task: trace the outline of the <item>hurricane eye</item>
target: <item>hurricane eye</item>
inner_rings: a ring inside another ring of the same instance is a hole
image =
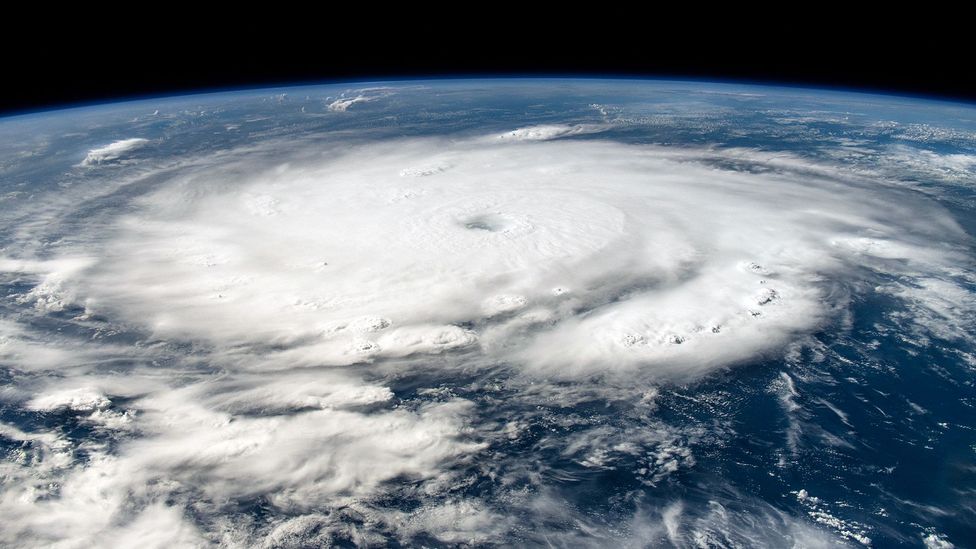
[[[476,231],[497,232],[501,232],[507,229],[512,224],[501,215],[479,215],[462,221],[463,227],[469,230]]]

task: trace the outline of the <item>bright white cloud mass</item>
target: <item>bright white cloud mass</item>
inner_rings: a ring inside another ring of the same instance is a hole
[[[715,169],[718,153],[667,150],[595,141],[495,144],[417,140],[360,146],[322,163],[282,165],[224,182],[219,168],[184,177],[138,200],[134,213],[121,219],[94,264],[69,285],[90,312],[143,323],[159,336],[198,340],[255,358],[254,368],[344,365],[463,349],[518,363],[528,372],[570,377],[640,370],[663,379],[691,376],[772,350],[815,327],[843,306],[857,266],[872,263],[900,274],[947,274],[964,258],[962,247],[931,248],[931,240],[964,242],[965,233],[936,205],[904,201],[897,190],[854,182],[842,186],[809,166],[779,158],[782,168],[763,175]],[[278,344],[280,351],[253,353],[253,348]]]
[[[90,150],[80,165],[91,166],[116,161],[123,157],[127,153],[135,149],[143,147],[149,143],[148,139],[138,138],[129,138],[116,141],[104,146]]]
[[[852,296],[883,274],[887,294],[910,305],[916,329],[969,337],[976,304],[958,284],[970,281],[966,234],[943,208],[892,184],[797,158],[742,149],[728,151],[629,145],[598,138],[564,139],[600,128],[548,126],[462,139],[407,138],[283,156],[271,166],[265,154],[227,155],[156,176],[161,183],[131,200],[126,214],[101,221],[98,238],[60,247],[57,257],[21,257],[9,248],[2,268],[32,284],[18,298],[40,315],[79,306],[78,323],[102,322],[106,340],[37,342],[14,321],[0,322],[0,354],[25,370],[53,373],[2,390],[29,410],[69,414],[101,436],[81,447],[44,430],[0,425],[5,436],[25,441],[20,460],[1,464],[0,544],[36,543],[60,547],[207,545],[289,547],[326,543],[335,531],[359,543],[381,543],[372,531],[423,532],[442,543],[485,542],[518,527],[518,519],[463,493],[493,442],[518,438],[520,417],[474,422],[474,404],[448,387],[418,387],[423,400],[395,395],[389,384],[434,371],[470,376],[503,370],[521,394],[573,400],[559,388],[562,381],[596,381],[587,390],[603,394],[642,393],[650,410],[656,387],[693,381],[743,362],[780,354],[826,324],[843,322]],[[718,504],[691,518],[678,503],[658,518],[633,517],[634,539],[652,531],[682,545],[693,530],[706,539],[731,530],[760,543],[769,527],[805,546],[834,543],[830,533],[763,507],[765,524],[736,524]],[[646,442],[659,450],[647,460],[649,485],[694,462],[686,438],[664,429],[642,435],[608,430],[565,449],[583,467],[602,467],[607,457]],[[511,483],[510,506],[557,521],[573,515],[542,491],[519,490],[516,470],[498,472],[498,483]],[[129,138],[89,152],[82,164],[94,168],[146,143]],[[145,331],[146,341],[127,352],[110,337],[116,323]],[[268,529],[246,518],[252,507],[290,516]],[[429,499],[410,512],[386,507],[390,497]],[[342,112],[365,97],[336,100],[329,108]],[[589,524],[598,542],[612,539],[602,525]],[[583,543],[554,533],[556,545]],[[172,359],[173,344],[194,350]]]

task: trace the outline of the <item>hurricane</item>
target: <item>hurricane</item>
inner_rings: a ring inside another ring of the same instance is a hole
[[[0,329],[0,543],[15,546],[92,547],[545,546],[704,547],[965,546],[974,540],[975,440],[971,411],[976,360],[973,185],[976,181],[976,110],[967,106],[857,94],[700,83],[510,80],[323,86],[146,100],[0,119],[0,282],[5,290]]]

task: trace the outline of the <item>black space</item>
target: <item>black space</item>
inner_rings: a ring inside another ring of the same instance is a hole
[[[262,12],[249,13],[243,22],[187,16],[170,21],[156,21],[149,12],[136,14],[143,19],[138,25],[107,18],[56,27],[30,26],[0,38],[5,54],[0,114],[139,96],[338,80],[374,80],[403,78],[485,76],[608,76],[738,80],[799,86],[836,87],[976,102],[976,71],[972,71],[974,50],[961,13],[903,13],[898,23],[869,16],[853,20],[841,10],[781,16],[766,14],[752,22],[742,14],[719,14],[706,24],[672,14],[658,18],[611,13],[585,14],[573,24],[551,22],[542,17],[497,27],[486,20],[473,29],[474,18],[453,25],[437,17],[427,22],[390,17],[381,24],[368,22],[368,11],[382,8],[366,4],[350,12],[327,14],[294,10],[285,19]]]

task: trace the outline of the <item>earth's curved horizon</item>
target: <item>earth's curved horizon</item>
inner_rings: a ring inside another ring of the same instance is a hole
[[[976,248],[976,106],[895,96],[724,83],[559,78],[348,83],[151,98],[0,118],[0,488],[0,545],[75,547],[256,547],[384,546],[965,547],[976,544]]]

